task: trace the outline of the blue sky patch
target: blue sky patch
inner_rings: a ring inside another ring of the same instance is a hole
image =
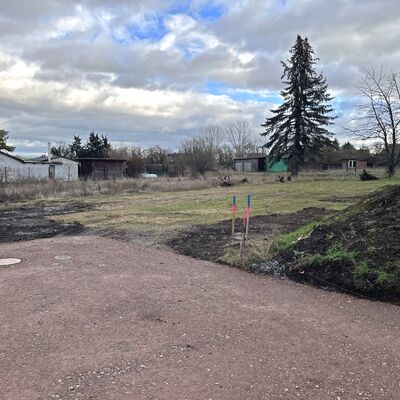
[[[221,82],[211,81],[206,81],[208,82],[204,85],[204,89],[207,93],[215,95],[223,95],[227,96],[233,100],[240,102],[247,102],[249,101],[267,103],[279,104],[283,101],[278,94],[252,91],[245,90],[227,86],[225,83]]]
[[[199,9],[197,13],[201,19],[211,20],[215,20],[220,18],[224,13],[224,8],[222,4],[216,4],[213,2],[208,2],[200,9]]]
[[[185,14],[190,16],[196,20],[216,20],[220,18],[225,12],[224,6],[216,1],[210,1],[204,2],[201,6],[194,8],[189,0],[183,1],[177,1],[168,11],[168,15],[181,14]]]

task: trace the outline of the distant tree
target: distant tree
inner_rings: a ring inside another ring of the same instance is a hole
[[[168,160],[168,154],[167,150],[162,148],[159,146],[155,146],[148,148],[145,152],[145,156],[146,164],[151,164],[166,165]]]
[[[113,147],[108,151],[108,155],[109,157],[120,158],[125,158],[127,159],[133,156],[138,156],[144,159],[145,157],[144,150],[137,146],[123,146],[119,147]]]
[[[1,129],[0,132],[0,150],[5,150],[11,152],[15,150],[15,147],[8,144],[7,145],[7,141],[9,138],[9,132],[3,129]]]
[[[130,177],[135,178],[139,176],[146,171],[146,163],[144,159],[138,154],[131,154],[127,161],[127,170],[126,168],[127,176]]]
[[[359,138],[369,141],[372,140],[377,140],[381,143],[383,150],[383,154],[386,160],[387,174],[391,178],[395,173],[397,168],[400,163],[400,74],[392,72],[386,76],[382,68],[379,73],[372,70],[364,70],[358,86],[359,92],[365,101],[358,108],[357,117],[351,121],[349,130]]]
[[[355,146],[348,141],[349,142],[345,142],[341,147],[341,150],[345,152],[352,152],[356,151],[356,150]]]
[[[70,149],[70,153],[72,157],[78,157],[82,156],[82,151],[83,149],[82,142],[81,138],[77,135],[74,135],[74,139],[72,143],[69,147]]]
[[[181,150],[182,158],[183,162],[189,167],[193,175],[197,176],[198,174],[203,175],[208,171],[213,169],[215,164],[215,154],[213,146],[211,145],[203,135],[198,135],[198,136],[184,140],[181,146]]]
[[[226,126],[225,131],[226,137],[228,142],[233,149],[236,157],[242,157],[249,153],[253,151],[255,147],[255,139],[252,132],[251,127],[248,121],[244,120],[238,120]]]
[[[225,135],[223,129],[218,125],[214,124],[210,124],[201,129],[201,135],[204,139],[211,147],[212,148],[214,153],[217,154],[219,149],[223,144],[225,140]]]
[[[107,137],[103,135],[99,135],[99,134],[92,131],[89,136],[85,149],[87,154],[86,157],[97,157],[102,158],[107,156],[108,152],[111,148],[111,144],[109,142]]]
[[[52,156],[59,157],[64,157],[68,158],[72,156],[73,158],[73,154],[71,154],[71,145],[67,145],[67,144],[63,142],[60,142],[53,146],[52,146],[50,151]]]
[[[222,169],[229,169],[234,167],[234,159],[235,155],[233,149],[229,145],[226,144],[222,145],[218,148],[218,166]]]
[[[329,102],[333,99],[327,92],[327,85],[326,80],[321,73],[316,73],[315,66],[318,60],[314,56],[314,52],[307,38],[303,39],[298,35],[295,45],[290,49],[291,57],[287,62],[282,62],[283,68],[282,80],[286,86],[281,92],[283,99],[283,104],[276,109],[271,110],[273,116],[267,119],[263,125],[265,132],[261,134],[269,138],[265,145],[270,151],[270,156],[272,163],[283,159],[287,161],[292,174],[297,175],[300,169],[305,163],[313,160],[320,153],[322,149],[330,145],[332,133],[328,131],[326,127],[331,124],[334,118],[330,114],[333,110]]]
[[[319,155],[316,156],[315,160],[316,164],[327,164],[328,168],[333,164],[338,164],[341,160],[343,157],[341,150],[341,147],[337,139],[334,139],[329,146],[324,147],[321,151]]]

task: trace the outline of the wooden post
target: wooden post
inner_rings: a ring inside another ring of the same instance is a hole
[[[235,229],[236,211],[237,207],[236,202],[236,196],[233,196],[232,201],[232,237],[236,236],[235,235]]]
[[[249,230],[250,212],[250,208],[251,196],[249,193],[247,201],[247,208],[246,223],[246,227],[245,236],[246,240],[248,240]]]
[[[245,234],[244,231],[240,240],[240,263],[242,268],[244,265],[244,257],[245,243],[246,237],[245,239]]]

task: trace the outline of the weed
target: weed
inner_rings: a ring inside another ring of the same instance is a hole
[[[381,270],[382,271],[378,271],[376,281],[379,286],[385,288],[389,287],[393,284],[394,280],[394,275],[385,271]]]
[[[319,224],[315,223],[311,223],[304,226],[294,231],[287,234],[282,235],[278,238],[274,247],[274,251],[278,252],[287,250],[290,247],[296,242],[301,239],[307,237],[315,228]]]
[[[272,240],[265,240],[263,241],[250,243],[246,249],[244,253],[243,262],[243,266],[240,258],[240,251],[238,247],[229,246],[224,249],[224,255],[218,260],[230,266],[241,267],[247,270],[251,265],[260,263],[271,259],[272,255],[271,249],[273,245],[274,241]]]
[[[305,269],[325,267],[346,267],[354,264],[355,260],[356,252],[350,252],[342,248],[338,245],[329,248],[325,255],[320,254],[316,254],[312,255],[300,260],[300,266]]]

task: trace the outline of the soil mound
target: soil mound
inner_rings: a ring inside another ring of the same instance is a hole
[[[189,256],[209,261],[218,261],[224,254],[224,246],[231,242],[231,221],[229,220],[207,225],[196,225],[180,231],[171,238],[167,240],[165,244],[180,253]],[[250,229],[250,238],[261,240],[292,231],[308,223],[319,220],[332,212],[322,208],[306,208],[295,213],[283,214],[274,214],[263,216],[255,216],[251,218]],[[242,228],[241,223],[241,218],[237,220],[237,228],[240,233]]]
[[[327,283],[371,297],[385,300],[400,301],[400,185],[386,187],[371,194],[352,206],[330,217],[311,229],[309,233],[302,237],[297,238],[288,245],[277,245],[276,259],[280,264],[285,265],[285,274],[297,280],[307,281],[321,285]]]

